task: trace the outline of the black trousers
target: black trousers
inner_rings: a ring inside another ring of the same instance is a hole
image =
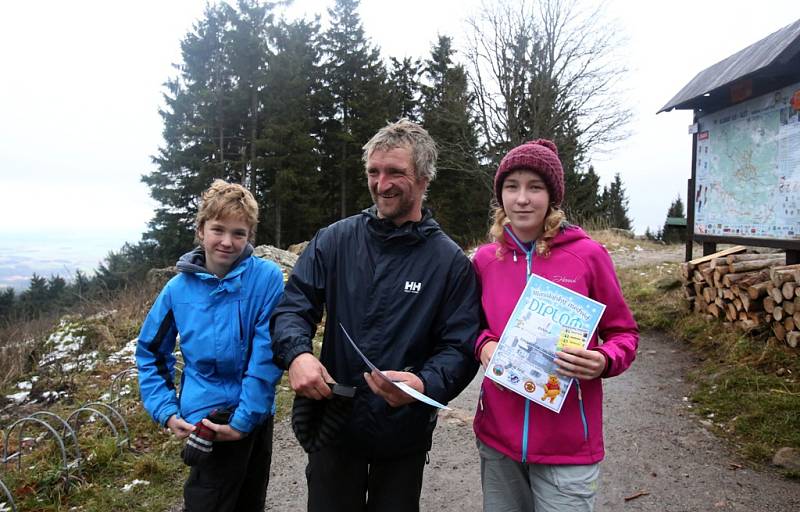
[[[426,460],[427,452],[414,453],[399,458],[374,460],[355,454],[343,447],[327,447],[316,453],[309,454],[309,462],[306,471],[308,487],[308,512],[418,512],[423,472]]]
[[[199,465],[193,466],[184,488],[184,512],[262,512],[265,508],[265,501],[272,455],[273,420],[271,416],[265,423],[259,426],[245,438],[238,441],[214,443],[210,459]]]

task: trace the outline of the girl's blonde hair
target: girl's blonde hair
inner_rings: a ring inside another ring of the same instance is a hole
[[[249,241],[253,242],[256,227],[258,220],[258,205],[251,192],[241,185],[229,183],[217,178],[202,195],[201,204],[195,219],[196,233],[201,232],[206,221],[217,219],[240,218],[249,226]]]
[[[551,205],[545,218],[544,223],[544,230],[542,236],[536,240],[536,252],[539,256],[548,257],[550,253],[550,243],[566,222],[566,215],[558,206]],[[493,241],[498,243],[498,248],[496,253],[497,259],[502,259],[504,252],[506,251],[504,241],[504,227],[510,222],[503,207],[496,206],[493,214],[494,220],[488,234]]]

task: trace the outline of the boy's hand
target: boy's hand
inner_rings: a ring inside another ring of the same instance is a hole
[[[195,430],[195,426],[172,414],[165,425],[169,431],[179,439],[183,439],[189,436],[190,433]]]
[[[245,437],[245,434],[233,428],[226,424],[222,425],[211,422],[207,417],[202,420],[203,425],[216,433],[215,441],[237,441]]]

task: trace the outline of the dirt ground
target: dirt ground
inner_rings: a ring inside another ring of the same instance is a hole
[[[597,512],[630,511],[664,512],[749,511],[790,512],[800,510],[800,483],[785,480],[772,470],[751,468],[733,453],[730,447],[710,433],[690,408],[684,376],[694,363],[683,347],[659,334],[648,333],[641,337],[638,358],[628,372],[605,383],[605,425],[606,459],[602,464],[601,483],[596,505]],[[452,404],[453,411],[442,411],[434,439],[434,445],[425,474],[421,505],[422,511],[439,511],[478,512],[482,510],[478,459],[471,423],[481,379],[477,378]],[[288,422],[276,424],[275,451],[269,488],[267,511],[296,511],[305,509],[304,454],[295,441]],[[625,501],[639,492],[642,496]]]
[[[689,389],[683,378],[695,363],[686,348],[658,333],[643,334],[637,359],[629,371],[605,382],[605,427],[606,459],[602,464],[601,483],[596,505],[597,512],[634,511],[660,512],[751,511],[787,512],[800,510],[800,483],[788,481],[772,470],[750,467],[734,454],[730,446],[713,435],[690,409]],[[481,378],[477,378],[452,404],[452,411],[441,412],[429,464],[426,468],[421,503],[422,511],[478,512],[482,510],[478,457],[471,425]],[[305,509],[305,456],[294,439],[290,426],[285,421],[275,426],[275,446],[267,509],[274,511],[297,511]],[[684,246],[674,246],[661,251],[630,251],[612,254],[618,267],[682,260]]]

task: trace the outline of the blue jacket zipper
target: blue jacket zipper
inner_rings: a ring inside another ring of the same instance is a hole
[[[521,242],[519,240],[510,229],[506,225],[505,230],[524,254],[526,258],[526,283],[532,274],[532,256],[535,249],[535,241],[534,241],[530,250],[526,249],[525,245]],[[525,403],[524,420],[522,436],[522,453],[521,462],[526,463],[527,459],[529,426],[530,422],[530,400],[525,398]],[[516,261],[516,251],[514,251],[514,261]]]
[[[519,248],[526,256],[526,283],[532,274],[532,256],[535,249],[535,240],[530,250],[527,250],[525,246],[506,225],[505,230]],[[526,463],[527,459],[528,438],[530,415],[530,400],[525,399],[525,409],[522,440],[522,463]],[[579,379],[574,379],[577,389],[579,404],[579,410],[583,427],[584,441],[588,441],[588,422],[586,418]],[[516,251],[514,251],[514,260],[516,263]]]

